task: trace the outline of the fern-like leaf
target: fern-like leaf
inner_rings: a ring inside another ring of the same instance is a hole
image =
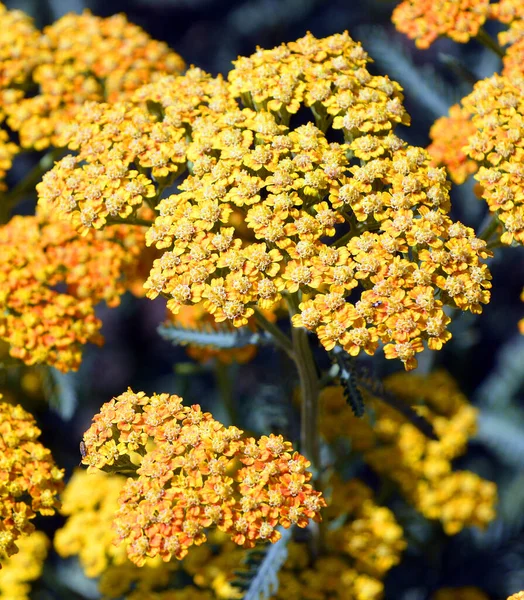
[[[242,600],[269,600],[278,590],[279,585],[278,574],[287,557],[288,552],[287,545],[291,538],[291,528],[287,529],[279,528],[282,537],[274,544],[270,544],[264,548],[258,548],[249,552],[245,561],[248,571],[237,571],[237,579],[232,582],[233,586],[245,591]]]
[[[360,390],[364,390],[403,415],[407,420],[427,437],[433,440],[439,440],[431,424],[411,407],[403,402],[390,392],[385,389],[381,380],[371,375],[363,366],[359,364],[338,345],[329,353],[333,362],[338,366],[339,371],[337,376],[342,384],[346,397],[355,415],[359,417],[364,415],[364,402]]]
[[[338,377],[343,388],[345,397],[351,407],[354,414],[358,417],[363,417],[365,408],[363,397],[356,380],[355,371],[355,360],[339,346],[337,346],[329,353],[332,360],[338,367]]]
[[[161,337],[175,345],[187,345],[189,344],[200,347],[212,347],[216,349],[225,350],[238,348],[242,348],[249,345],[259,345],[272,343],[272,338],[265,332],[257,331],[253,331],[247,327],[243,327],[235,329],[231,329],[225,326],[214,328],[209,325],[204,326],[199,329],[187,328],[169,324],[167,325],[160,325],[157,330]]]

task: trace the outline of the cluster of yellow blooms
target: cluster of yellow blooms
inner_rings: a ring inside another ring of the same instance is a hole
[[[101,323],[94,313],[94,306],[103,299],[110,306],[118,305],[121,295],[132,285],[140,263],[140,247],[144,238],[141,227],[122,225],[101,232],[93,231],[86,237],[79,237],[70,224],[64,221],[56,221],[41,211],[37,216],[17,216],[0,228],[0,254],[2,258],[2,269],[0,273],[0,338],[10,343],[10,354],[28,364],[47,363],[63,371],[79,368],[83,344],[89,342],[100,343],[102,339],[99,331]]]
[[[5,561],[0,572],[0,597],[4,600],[30,600],[31,582],[37,580],[42,573],[44,562],[47,556],[49,541],[45,534],[39,530],[34,532],[22,538],[17,542],[18,552]]]
[[[182,570],[193,579],[193,585],[177,590],[183,598],[217,598],[228,600],[242,597],[241,591],[232,585],[235,570],[241,569],[245,553],[224,534],[216,530],[209,532],[209,544],[191,548],[182,561],[162,562],[159,556],[145,559],[144,566],[138,567],[127,558],[123,546],[114,546],[111,522],[119,507],[119,497],[126,485],[124,478],[113,474],[77,472],[69,483],[63,496],[63,513],[69,516],[66,524],[55,536],[55,547],[61,557],[78,556],[87,577],[99,577],[99,589],[104,598],[117,598],[123,595],[133,600],[149,598],[169,598],[169,592],[164,590],[172,579],[174,571]],[[344,515],[344,522],[341,527],[327,533],[325,553],[312,564],[305,544],[293,542],[289,543],[289,558],[279,575],[280,587],[274,599],[292,600],[354,597],[359,600],[379,600],[383,594],[383,578],[389,569],[400,562],[400,556],[406,545],[402,530],[389,509],[375,505],[371,489],[358,480],[344,482],[336,478],[331,482],[330,507],[326,512],[328,523]]]
[[[463,108],[470,114],[475,133],[468,140],[464,150],[468,156],[481,164],[475,179],[480,183],[482,198],[485,199],[491,212],[495,214],[504,227],[504,232],[501,237],[502,243],[510,244],[514,241],[524,243],[524,98],[524,79],[522,75],[510,77],[495,75],[476,84],[472,93],[462,100]]]
[[[35,29],[30,18],[18,11],[9,11],[0,3],[0,16],[3,23],[0,40],[0,114],[5,113],[10,128],[19,133],[21,147],[42,150],[50,145],[59,146],[59,132],[74,116],[84,101],[113,101],[127,96],[139,87],[164,75],[181,72],[184,67],[182,59],[165,44],[151,39],[141,28],[129,23],[122,14],[105,19],[93,16],[87,11],[80,15],[68,14],[44,29],[42,33]]]
[[[126,540],[128,557],[140,567],[148,557],[160,556],[167,561],[172,557],[183,558],[192,544],[199,545],[206,541],[205,528],[214,527],[229,534],[234,542],[245,547],[253,547],[258,540],[277,541],[280,537],[277,525],[306,527],[310,519],[320,520],[319,511],[326,503],[308,482],[312,475],[306,470],[310,463],[280,436],[271,435],[257,440],[243,436],[243,432],[235,427],[225,427],[197,405],[185,407],[179,397],[166,394],[149,396],[129,390],[103,406],[99,414],[95,415],[92,426],[84,435],[85,455],[82,462],[92,470],[102,469],[125,474],[136,473],[136,479],[128,479],[120,497],[120,506],[114,521],[119,540]]]
[[[53,515],[58,504],[57,497],[62,488],[63,471],[56,467],[50,452],[37,439],[41,433],[32,416],[19,406],[0,402],[0,562],[17,552],[17,540],[22,536],[30,534],[35,530],[31,521],[38,513],[42,515]]]
[[[422,405],[413,407],[433,426],[439,440],[429,440],[398,412],[377,400],[370,398],[369,405],[375,413],[375,423],[372,427],[368,417],[360,420],[354,416],[344,397],[341,387],[326,388],[321,395],[323,414],[321,428],[323,435],[328,441],[340,437],[349,437],[354,450],[362,453],[365,461],[379,474],[395,482],[409,502],[427,518],[440,520],[446,533],[453,536],[464,527],[473,525],[484,527],[495,517],[496,485],[468,471],[453,471],[451,461],[465,452],[468,439],[476,430],[476,411],[458,389],[454,381],[445,372],[437,372],[428,376],[398,374],[386,379],[386,390],[409,404],[423,401]]]
[[[165,252],[155,263],[146,284],[148,298],[164,295],[173,314],[183,306],[201,303],[217,322],[227,321],[238,327],[246,324],[256,309],[272,309],[285,298],[305,294],[292,324],[315,331],[326,350],[339,343],[349,354],[374,353],[382,341],[388,358],[400,358],[408,369],[413,368],[424,343],[437,350],[450,338],[444,304],[477,313],[489,299],[490,275],[482,260],[491,254],[471,229],[449,219],[449,184],[442,169],[431,167],[425,150],[408,146],[391,131],[395,123],[408,123],[398,84],[367,72],[367,54],[346,33],[319,40],[309,34],[297,41],[238,60],[229,75],[229,83],[192,68],[184,76],[167,78],[136,91],[132,102],[86,104],[75,122],[63,132],[62,143],[79,153],[60,160],[38,186],[40,200],[70,220],[81,234],[127,217],[136,221],[135,212],[145,200],[160,213],[146,233],[146,242]],[[309,106],[317,122],[290,129],[289,116]],[[234,211],[241,212],[253,241],[247,241],[230,220]],[[189,173],[177,187],[182,191],[159,201],[161,192],[188,169]],[[347,302],[346,297],[359,283],[363,290],[357,303]],[[328,142],[329,135],[344,135],[344,143]],[[240,97],[248,107],[241,109],[233,97]]]

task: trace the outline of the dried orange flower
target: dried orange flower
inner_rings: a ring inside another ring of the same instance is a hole
[[[468,114],[461,106],[456,104],[450,108],[448,115],[437,119],[430,129],[430,137],[432,142],[427,149],[435,166],[444,166],[453,182],[457,184],[463,184],[469,176],[477,171],[478,167],[477,162],[469,158],[462,149],[467,145],[469,136],[474,134],[476,130]]]
[[[475,132],[469,139],[465,151],[467,155],[482,165],[474,178],[480,183],[482,199],[485,199],[491,212],[495,214],[504,227],[504,232],[501,237],[502,243],[510,245],[513,241],[524,244],[524,168],[523,164],[524,148],[524,101],[523,97],[524,81],[523,76],[508,78],[497,74],[476,84],[472,93],[465,97],[462,102],[465,110],[471,114]]]
[[[386,379],[386,389],[408,403],[417,402],[416,410],[432,424],[438,436],[438,441],[428,439],[399,413],[381,402],[369,399],[376,415],[376,423],[372,427],[366,416],[364,421],[356,418],[348,407],[340,387],[328,388],[321,393],[324,414],[321,426],[322,434],[329,440],[342,436],[350,437],[353,449],[363,453],[364,460],[378,473],[394,480],[406,498],[427,518],[440,520],[446,532],[451,535],[472,524],[483,528],[495,517],[496,485],[468,471],[452,471],[451,461],[465,452],[468,439],[476,430],[476,409],[469,405],[450,377],[441,371],[426,377],[402,373]]]
[[[101,101],[105,99],[111,102],[128,96],[139,87],[163,75],[181,72],[184,67],[182,59],[162,42],[154,41],[139,27],[128,22],[123,14],[107,18],[95,17],[87,11],[80,15],[70,13],[46,28],[38,41],[38,62],[24,64],[24,70],[28,71],[33,63],[31,75],[32,83],[37,85],[37,92],[25,97],[19,92],[4,96],[4,109],[8,116],[8,125],[19,133],[21,146],[42,150],[50,144],[57,146],[61,130],[71,119],[85,101]]]
[[[120,506],[114,521],[118,539],[126,542],[129,559],[140,567],[146,558],[158,556],[167,561],[172,557],[183,558],[192,544],[199,545],[206,541],[206,529],[213,526],[229,534],[234,542],[245,547],[253,547],[258,540],[275,542],[280,538],[277,525],[305,527],[310,519],[320,520],[319,510],[326,505],[319,492],[314,491],[309,483],[312,474],[306,470],[310,463],[279,436],[272,435],[258,439],[244,437],[237,427],[225,427],[195,405],[189,407],[183,406],[181,398],[164,394],[149,396],[128,391],[104,405],[84,436],[85,452],[82,462],[92,470],[102,469],[125,474],[135,474],[136,479],[128,479],[120,497]]]
[[[56,466],[49,450],[36,440],[42,431],[36,426],[35,419],[20,406],[0,402],[0,561],[19,551],[16,544],[19,537],[33,533],[34,527],[31,521],[38,513],[42,515],[53,515],[58,505],[58,495],[62,488],[63,471]]]
[[[0,254],[3,260],[3,268],[0,274],[0,338],[10,343],[10,354],[28,364],[47,363],[63,371],[79,368],[82,346],[88,342],[100,343],[102,339],[99,333],[101,323],[94,315],[94,306],[104,299],[110,307],[117,305],[121,294],[126,290],[127,280],[134,275],[140,252],[140,244],[143,239],[141,228],[133,226],[119,226],[106,232],[92,232],[88,237],[80,238],[68,222],[54,221],[41,212],[38,216],[16,216],[6,225],[0,227]]]
[[[488,16],[489,6],[489,0],[404,0],[393,11],[392,20],[398,30],[414,40],[418,48],[427,49],[438,37],[445,36],[459,43],[465,43],[476,36]]]

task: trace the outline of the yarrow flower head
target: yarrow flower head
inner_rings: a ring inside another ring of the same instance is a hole
[[[369,399],[377,417],[374,428],[365,420],[356,418],[347,404],[340,387],[326,388],[322,393],[323,416],[322,433],[329,440],[339,437],[349,437],[355,450],[362,452],[364,460],[378,473],[393,480],[410,503],[427,518],[440,520],[447,534],[454,535],[467,526],[485,527],[495,517],[496,485],[469,471],[453,471],[451,461],[465,452],[468,439],[476,431],[476,411],[460,392],[452,378],[443,372],[437,372],[426,377],[402,373],[386,379],[386,390],[407,403],[424,401],[415,409],[432,424],[438,437],[438,441],[428,439],[399,413],[378,400]]]
[[[0,276],[0,338],[10,344],[10,354],[28,364],[47,363],[63,371],[79,368],[82,346],[87,343],[101,343],[102,339],[99,333],[101,323],[94,313],[94,306],[103,299],[111,306],[115,306],[135,274],[139,264],[140,242],[143,238],[140,227],[120,226],[104,232],[93,232],[87,237],[79,237],[70,224],[64,221],[56,221],[42,211],[36,216],[16,216],[7,224],[0,227],[0,254],[3,260]],[[58,285],[66,286],[64,292],[57,289]]]
[[[25,94],[21,90],[20,81],[12,81],[18,85],[3,93],[3,103],[10,128],[19,133],[21,146],[39,150],[58,143],[60,131],[71,119],[85,101],[101,101],[105,99],[111,102],[129,95],[139,87],[163,75],[181,72],[184,67],[182,59],[162,42],[154,41],[139,27],[129,23],[122,14],[107,18],[95,17],[87,11],[80,15],[70,13],[44,29],[43,33],[38,35],[31,29],[29,41],[23,41],[23,47],[28,49],[30,60],[24,62],[22,71],[26,78],[24,82],[26,89],[36,85],[36,93]],[[19,45],[17,29],[4,35],[13,36]],[[20,23],[20,18],[15,15],[16,24]],[[23,21],[24,29],[31,25]]]
[[[476,36],[488,16],[489,6],[489,0],[404,0],[393,11],[392,20],[398,30],[414,40],[418,48],[426,49],[438,38],[443,36],[448,37],[456,42],[465,43]]]
[[[18,552],[17,543],[18,539],[33,532],[35,528],[31,522],[38,513],[42,515],[53,515],[58,505],[58,495],[62,488],[63,471],[56,466],[49,450],[37,441],[41,433],[32,416],[19,406],[0,402],[0,561]]]
[[[397,123],[408,123],[399,84],[368,72],[366,52],[345,33],[318,40],[310,34],[295,42],[236,61],[227,83],[194,69],[179,78],[167,78],[136,91],[134,102],[115,105],[90,104],[84,107],[81,120],[65,133],[70,148],[80,153],[61,160],[38,187],[41,200],[68,219],[83,233],[119,218],[132,218],[143,201],[155,205],[158,215],[146,234],[146,243],[163,251],[145,285],[148,297],[164,296],[175,315],[183,305],[201,304],[216,321],[244,326],[257,309],[273,309],[284,299],[294,298],[293,325],[315,331],[326,350],[340,343],[352,356],[364,351],[372,355],[382,341],[388,358],[399,358],[411,369],[425,344],[437,350],[450,338],[443,304],[478,313],[489,299],[490,275],[481,259],[489,256],[485,243],[475,237],[473,230],[449,219],[449,184],[442,169],[431,167],[426,151],[407,145],[391,131]],[[289,115],[310,108],[316,122],[289,128]],[[178,177],[178,192],[161,199],[160,193]],[[232,222],[232,216],[242,212],[248,235]],[[354,304],[346,301],[350,291],[360,286],[362,295]],[[242,109],[235,97],[248,105]]]
[[[508,245],[513,242],[524,243],[524,168],[522,159],[524,155],[524,78],[517,76],[510,78],[498,74],[477,83],[472,93],[462,100],[463,108],[470,113],[475,133],[469,137],[464,150],[469,157],[479,162],[481,166],[475,176],[480,185],[480,194],[504,228],[500,240]]]
[[[179,397],[166,394],[149,396],[129,391],[105,404],[84,436],[84,456],[82,461],[91,471],[99,469],[135,475],[135,479],[128,479],[120,496],[120,507],[115,517],[114,524],[119,540],[126,542],[129,559],[140,567],[148,557],[160,556],[167,561],[172,557],[183,558],[191,545],[199,545],[206,541],[206,529],[213,526],[227,533],[235,543],[247,547],[253,547],[258,540],[276,542],[280,536],[277,525],[306,527],[310,519],[320,520],[320,510],[325,504],[320,493],[313,490],[310,484],[309,462],[280,436],[271,435],[257,440],[243,436],[242,431],[234,427],[225,427],[195,405],[186,408]]]

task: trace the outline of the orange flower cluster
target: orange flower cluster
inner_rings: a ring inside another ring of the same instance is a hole
[[[514,76],[521,77],[524,73],[524,7],[521,0],[502,0],[497,4],[490,5],[492,18],[509,25],[509,29],[499,32],[498,37],[499,43],[503,46],[507,46],[503,60],[503,67],[502,74],[510,78]]]
[[[62,221],[56,222],[41,212],[38,216],[17,216],[0,229],[0,254],[3,260],[0,276],[0,338],[10,343],[10,354],[28,364],[47,363],[63,371],[79,368],[82,346],[88,342],[100,343],[102,339],[99,333],[101,324],[94,314],[94,306],[103,299],[110,306],[116,306],[134,275],[138,262],[143,235],[137,226],[119,226],[105,232],[93,232],[85,238],[80,238],[70,224]]]
[[[440,520],[447,534],[455,534],[464,527],[473,525],[484,527],[495,517],[496,487],[494,483],[482,479],[474,473],[466,471],[452,471],[451,461],[465,452],[468,439],[476,430],[476,411],[459,391],[451,378],[442,371],[426,377],[402,374],[395,375],[386,380],[386,389],[408,403],[424,401],[424,405],[417,405],[416,410],[432,424],[438,436],[438,441],[428,439],[399,413],[379,401],[369,399],[376,415],[376,422],[373,428],[368,420],[356,419],[348,406],[340,387],[327,388],[322,393],[323,412],[322,433],[329,440],[339,437],[350,437],[352,448],[363,453],[364,460],[378,473],[395,481],[406,498],[427,518]]]
[[[31,533],[35,530],[30,520],[35,518],[37,513],[44,515],[53,515],[58,505],[57,496],[62,488],[63,473],[55,464],[49,450],[36,440],[41,433],[32,416],[20,407],[2,402],[0,406],[0,561],[17,552],[16,540],[20,537]]]
[[[114,100],[128,96],[139,87],[163,75],[181,72],[184,67],[182,59],[162,42],[154,41],[140,28],[128,22],[122,14],[104,18],[95,17],[86,11],[82,15],[68,14],[40,33],[33,28],[30,20],[16,11],[7,11],[0,5],[4,15],[18,26],[12,30],[3,26],[0,38],[0,46],[13,44],[7,51],[24,65],[15,77],[4,77],[0,84],[3,89],[0,104],[7,115],[8,126],[19,133],[21,146],[41,150],[50,145],[58,145],[60,131],[74,116],[81,105],[86,101]],[[25,56],[18,57],[14,50],[20,46]],[[7,57],[6,62],[9,69],[13,67]],[[21,84],[30,93],[23,92]],[[36,94],[31,87],[36,85]],[[0,54],[0,67],[3,58]]]
[[[155,206],[159,214],[146,234],[146,243],[163,250],[145,285],[148,297],[166,296],[169,309],[176,314],[182,306],[201,303],[217,322],[228,321],[235,326],[245,325],[256,309],[272,309],[285,297],[308,295],[293,323],[316,332],[327,350],[340,343],[350,354],[374,353],[381,340],[388,358],[400,358],[409,369],[416,365],[415,355],[423,349],[423,340],[438,350],[450,337],[444,304],[479,313],[489,298],[489,272],[480,260],[490,255],[472,230],[449,220],[449,184],[442,169],[431,168],[426,151],[408,146],[391,131],[395,124],[408,122],[398,84],[367,72],[367,54],[345,33],[317,41],[310,33],[300,40],[238,60],[229,75],[230,84],[193,69],[183,77],[165,79],[138,90],[132,103],[88,104],[64,135],[64,143],[80,154],[62,159],[38,187],[40,199],[71,220],[81,233],[121,218],[133,218],[138,207],[145,201]],[[317,122],[290,129],[286,122],[303,105],[310,108]],[[162,190],[189,168],[189,173],[178,187],[180,192],[159,200]],[[239,233],[229,221],[234,211],[243,213],[249,236]],[[356,305],[344,299],[358,285],[365,289]],[[336,135],[341,129],[345,143],[329,142],[327,134]],[[241,109],[232,96],[239,96],[250,108]]]
[[[393,11],[392,20],[398,30],[414,40],[417,46],[422,49],[426,49],[439,37],[446,36],[459,43],[466,43],[473,37],[477,36],[489,13],[489,0],[404,0]]]
[[[463,184],[468,177],[476,172],[478,168],[478,163],[467,156],[463,149],[467,145],[469,136],[473,135],[476,130],[470,118],[470,114],[457,104],[450,108],[448,115],[437,119],[430,129],[430,137],[432,142],[427,149],[435,166],[444,166],[453,182],[457,184]]]
[[[495,214],[504,227],[504,232],[501,237],[502,242],[509,245],[513,242],[524,243],[524,168],[523,164],[524,150],[524,79],[520,77],[508,78],[498,74],[477,83],[472,93],[462,100],[463,108],[472,115],[472,121],[476,133],[469,137],[467,146],[463,149],[469,157],[477,161],[482,165],[474,178],[480,183],[482,197],[486,201],[491,212]]]
[[[148,557],[160,556],[167,561],[172,557],[183,558],[192,544],[199,545],[206,541],[205,529],[213,526],[229,534],[234,542],[245,547],[253,547],[258,540],[276,542],[280,536],[276,526],[306,526],[310,519],[320,520],[319,510],[326,505],[319,492],[314,491],[309,483],[312,474],[306,470],[310,463],[279,436],[264,436],[258,440],[244,437],[237,427],[225,427],[195,405],[183,407],[181,398],[165,394],[149,396],[128,391],[104,405],[84,437],[85,451],[83,461],[92,470],[100,469],[127,474],[136,473],[136,479],[128,479],[120,497],[121,506],[116,515],[114,523],[120,541],[126,540],[129,559],[140,567]]]

